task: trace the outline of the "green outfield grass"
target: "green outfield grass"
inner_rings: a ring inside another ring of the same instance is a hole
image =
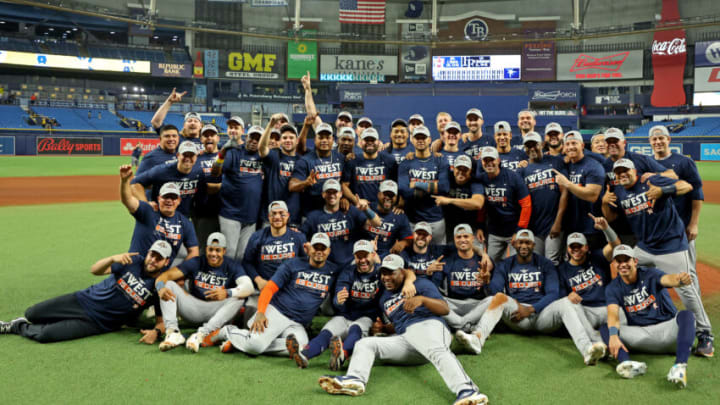
[[[165,401],[189,403],[238,403],[433,404],[452,403],[454,398],[432,366],[374,368],[366,395],[355,399],[329,396],[317,386],[317,378],[327,373],[327,354],[313,360],[309,369],[299,370],[290,359],[264,357],[252,358],[242,354],[221,355],[217,348],[207,348],[195,355],[182,348],[162,354],[156,347],[137,343],[139,336],[137,328],[127,328],[120,332],[68,342],[43,345],[15,336],[0,336],[0,377],[3,403],[145,403]],[[538,337],[497,334],[492,336],[479,356],[460,354],[459,358],[468,373],[494,404],[592,404],[619,401],[626,403],[713,403],[720,395],[718,359],[690,358],[688,389],[679,392],[664,380],[674,360],[671,355],[636,355],[635,359],[648,362],[649,374],[631,381],[621,379],[614,373],[614,364],[602,363],[595,367],[586,367],[569,339],[561,337]],[[90,275],[89,268],[98,258],[127,250],[134,221],[119,202],[17,207],[0,207],[2,259],[0,263],[0,319],[7,320],[22,314],[27,307],[39,301],[87,287],[102,278]],[[709,236],[712,229],[720,229],[719,207],[707,205],[701,224],[701,233]],[[720,323],[720,294],[706,300],[706,307],[714,324]],[[708,245],[699,245],[701,256],[713,248]],[[317,332],[323,319],[317,319],[312,328]]]
[[[69,176],[92,175],[113,175],[118,173],[118,166],[125,164],[130,164],[131,160],[129,156],[76,157],[56,156],[16,156],[12,157],[0,157],[0,177],[21,177],[44,176]]]
[[[707,162],[697,161],[696,164],[702,179],[706,181],[720,181],[720,162]]]

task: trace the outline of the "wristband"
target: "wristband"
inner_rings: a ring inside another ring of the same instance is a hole
[[[227,289],[227,292],[228,298],[232,297],[233,291],[233,289]]]
[[[619,335],[619,331],[618,328],[613,326],[609,328],[609,332],[610,336],[617,336]]]
[[[618,237],[615,231],[609,226],[608,225],[607,229],[602,230],[603,234],[604,234],[607,241],[607,242],[611,243],[617,239],[618,239]]]
[[[369,220],[373,220],[376,216],[376,214],[372,209],[368,208],[364,213]]]
[[[676,194],[677,189],[675,184],[661,187],[660,188],[662,192],[662,193],[668,195],[666,194],[672,195]]]
[[[429,190],[429,184],[424,182],[420,182],[415,184],[415,188],[418,189],[428,192]]]
[[[165,282],[161,281],[159,281],[155,284],[157,292],[158,291],[163,288],[165,287]]]

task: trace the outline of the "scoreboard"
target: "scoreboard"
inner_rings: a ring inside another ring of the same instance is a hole
[[[521,55],[472,55],[470,56],[433,56],[432,69],[433,81],[520,81]]]

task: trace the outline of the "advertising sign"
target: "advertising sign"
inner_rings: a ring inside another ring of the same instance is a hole
[[[694,83],[694,92],[709,92],[720,91],[720,66],[716,67],[709,67],[695,68]]]
[[[0,155],[15,155],[15,137],[11,136],[0,136]]]
[[[151,74],[151,65],[149,61],[140,61],[121,59],[112,59],[88,57],[60,55],[33,53],[0,50],[0,65],[8,65],[29,66],[43,68],[55,68],[77,70],[134,73]]]
[[[325,81],[350,81],[369,82],[374,81],[381,82],[385,81],[387,76],[398,76],[398,56],[374,55],[320,55],[320,80]]]
[[[643,68],[643,50],[634,50],[636,51],[608,52],[576,53],[557,54],[557,80],[609,80],[642,78]]]
[[[716,161],[720,160],[720,144],[716,143],[711,144],[701,144],[700,152],[701,156],[701,160],[709,160]]]
[[[685,30],[681,29],[658,31],[654,33],[651,51],[654,82],[653,90],[651,96],[651,105],[657,107],[666,107],[679,106],[685,104],[686,100],[683,84],[684,73],[687,55]],[[661,19],[658,25],[662,27],[676,25],[680,17],[677,0],[663,0]]]
[[[86,137],[55,137],[39,136],[36,138],[37,146],[37,155],[102,155],[102,138]]]
[[[720,41],[712,41],[708,42],[699,42],[695,44],[695,66],[699,67],[716,66],[720,65]]]
[[[274,7],[287,6],[287,0],[252,0],[251,2],[251,6],[254,7]]]
[[[205,74],[204,72],[206,78],[215,78],[219,77],[219,50],[204,50],[204,62]]]
[[[130,156],[138,143],[140,143],[142,147],[142,156],[155,149],[159,144],[159,139],[135,138],[120,138],[120,154],[124,156]]]
[[[415,46],[406,46],[401,46],[400,59],[400,81],[428,81],[430,59],[430,47],[417,45]]]
[[[521,74],[523,81],[551,81],[555,80],[555,43],[548,41],[541,41],[539,42],[528,42],[523,44],[522,57],[521,66],[522,64],[522,72]]]
[[[171,77],[192,78],[192,65],[188,63],[189,64],[177,63],[163,63],[153,62],[151,66],[151,72],[152,76],[159,77]]]
[[[317,42],[311,41],[288,41],[288,52],[287,75],[287,79],[299,79],[309,71],[311,79],[318,79],[318,67],[317,46]]]
[[[628,143],[627,148],[630,152],[639,153],[647,156],[654,157],[652,146],[648,143]],[[670,151],[680,154],[683,154],[683,143],[671,143],[669,146]]]
[[[521,77],[520,71],[521,65],[521,55],[474,55],[470,56],[432,56],[432,70],[433,80],[438,81],[518,81]]]
[[[223,76],[228,78],[247,79],[281,79],[284,74],[285,69],[282,63],[282,56],[275,53],[268,53],[237,51],[229,51],[226,55],[222,63]]]

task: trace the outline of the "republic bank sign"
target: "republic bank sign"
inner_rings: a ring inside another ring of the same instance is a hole
[[[321,55],[320,60],[320,80],[325,81],[368,82],[385,82],[387,76],[398,76],[398,56],[374,55]]]

